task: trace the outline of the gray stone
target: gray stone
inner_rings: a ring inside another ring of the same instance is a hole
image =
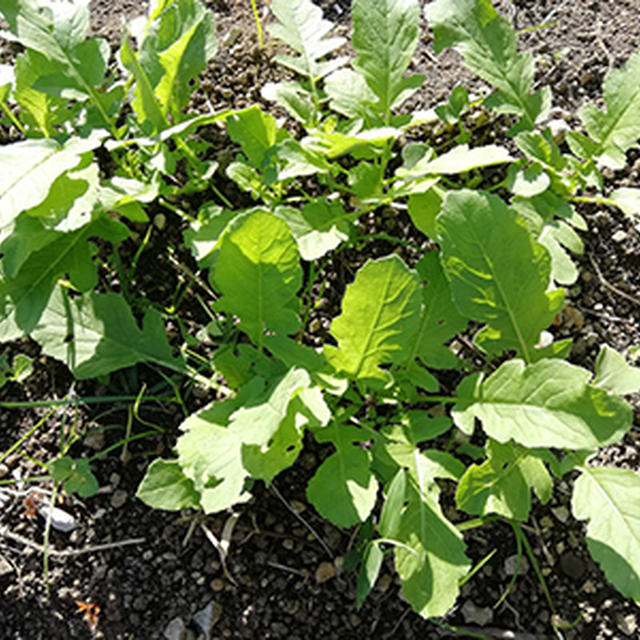
[[[208,640],[211,636],[213,628],[221,618],[223,606],[212,600],[207,603],[208,604],[193,615],[193,620],[203,632]]]
[[[491,622],[493,618],[493,613],[490,607],[479,607],[471,600],[467,600],[462,607],[461,613],[466,623],[471,624],[475,624],[479,626],[484,626]]]
[[[164,637],[168,640],[185,640],[185,632],[186,630],[184,621],[180,617],[176,617],[169,622],[163,633]]]
[[[636,633],[638,629],[638,623],[636,617],[636,615],[632,613],[625,615],[621,613],[617,613],[615,616],[615,621],[618,628],[622,633],[629,637],[637,637]]]

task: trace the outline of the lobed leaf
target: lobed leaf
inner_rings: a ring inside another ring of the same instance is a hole
[[[534,68],[534,59],[531,52],[517,53],[517,35],[510,23],[499,15],[489,0],[438,0],[427,6],[426,15],[433,28],[434,36],[434,48],[437,54],[447,47],[453,47],[462,54],[468,67],[479,76],[494,86],[497,90],[485,103],[501,112],[517,114],[521,119],[520,124],[510,130],[512,134],[524,129],[533,129],[536,123],[545,117],[550,107],[551,96],[547,87],[533,92]]]
[[[640,52],[636,52],[629,59],[624,68],[611,70],[606,76],[603,84],[604,98],[606,105],[606,112],[591,104],[584,105],[577,112],[589,135],[597,144],[594,148],[589,149],[590,157],[595,157],[604,165],[614,169],[622,169],[626,164],[625,151],[636,145],[640,134]]]
[[[309,0],[272,0],[271,9],[278,20],[279,24],[268,25],[268,29],[271,34],[284,42],[296,51],[300,55],[296,56],[280,55],[276,56],[277,61],[298,73],[309,78],[313,81],[323,77],[344,63],[344,58],[327,61],[320,60],[346,42],[343,37],[324,38],[334,25],[322,17],[322,10]]]
[[[139,328],[123,297],[113,293],[102,294],[88,293],[72,300],[63,288],[58,287],[52,295],[39,323],[32,332],[32,336],[42,347],[44,353],[60,360],[66,364],[77,379],[84,379],[94,377],[141,362],[153,362],[183,373],[185,368],[182,358],[173,356],[167,340],[165,328],[159,313],[151,309],[145,314],[142,330]]]
[[[472,383],[467,378],[459,388],[460,400],[452,412],[456,425],[468,434],[472,432],[475,418],[481,420],[485,433],[504,444],[512,439],[526,447],[550,447],[591,450],[616,442],[631,428],[633,415],[631,407],[623,400],[589,383],[590,373],[586,370],[558,359],[546,359],[527,366],[522,360],[516,359],[505,362],[485,380],[470,388]]]
[[[392,109],[397,106],[414,90],[421,86],[425,76],[417,75],[405,77],[404,74],[411,60],[419,39],[419,24],[420,10],[417,0],[354,0],[352,8],[353,31],[352,44],[358,56],[352,66],[362,75],[378,100],[376,106],[378,113],[389,116]]]

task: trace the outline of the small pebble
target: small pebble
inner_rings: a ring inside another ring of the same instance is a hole
[[[581,558],[572,553],[565,553],[560,558],[559,562],[560,568],[565,575],[576,580],[582,577],[586,570],[585,564]]]
[[[515,554],[505,559],[504,564],[504,570],[507,576],[512,576],[515,572],[518,558],[517,554]],[[527,557],[521,556],[518,574],[521,575],[525,575],[529,567]]]
[[[613,234],[612,239],[615,243],[620,243],[624,242],[627,238],[627,233],[623,230],[619,230]]]
[[[566,523],[570,515],[568,509],[564,506],[560,506],[551,510],[554,515],[561,523]]]
[[[163,230],[166,225],[166,217],[163,213],[159,213],[154,216],[153,223],[156,227],[159,230]]]
[[[110,503],[112,507],[116,509],[120,508],[124,505],[127,500],[127,492],[123,490],[116,490],[112,495]]]
[[[316,584],[321,584],[335,577],[336,573],[336,569],[333,563],[329,562],[322,562],[318,567],[315,573]]]
[[[636,617],[636,615],[632,613],[627,615],[624,615],[618,612],[615,616],[616,625],[620,631],[624,634],[629,637],[637,637],[636,632],[638,628],[638,623]]]
[[[85,437],[83,442],[86,447],[91,449],[95,451],[99,451],[103,449],[105,441],[105,437],[103,431],[95,431],[90,433]]]

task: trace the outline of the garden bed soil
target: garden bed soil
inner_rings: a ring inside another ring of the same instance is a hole
[[[82,501],[66,498],[57,505],[73,514],[80,525],[70,534],[52,530],[48,563],[48,598],[43,566],[43,519],[29,514],[21,498],[6,499],[0,518],[0,639],[13,640],[204,638],[301,639],[396,638],[405,640],[471,637],[471,631],[491,638],[591,640],[640,638],[640,611],[611,587],[587,553],[581,524],[569,519],[570,486],[559,481],[552,503],[536,507],[525,531],[542,570],[554,607],[550,608],[533,567],[524,559],[510,594],[496,607],[510,582],[517,546],[509,524],[498,522],[464,535],[474,563],[494,552],[480,572],[464,585],[458,603],[443,622],[469,630],[455,634],[417,616],[399,596],[399,583],[391,562],[385,562],[378,584],[360,610],[355,605],[356,575],[343,570],[342,562],[354,543],[355,531],[341,531],[321,519],[305,499],[306,482],[328,451],[318,445],[309,447],[291,469],[278,476],[270,489],[256,484],[252,501],[232,512],[209,517],[153,511],[135,498],[135,491],[151,459],[169,453],[184,413],[176,404],[144,405],[135,417],[127,403],[108,405],[0,411],[0,452],[40,424],[23,448],[0,463],[0,476],[25,478],[43,473],[40,465],[59,454],[59,434],[72,428],[85,435],[73,449],[74,456],[91,456],[120,440],[129,426],[133,434],[154,430],[149,423],[165,429],[101,457],[94,466],[101,488],[96,496]],[[603,75],[640,47],[640,10],[634,1],[581,2],[525,0],[500,4],[520,29],[549,23],[522,36],[522,46],[534,49],[539,60],[539,82],[551,85],[559,116],[570,119],[582,102],[601,96]],[[640,234],[632,222],[613,209],[585,205],[580,211],[589,223],[579,281],[568,291],[568,307],[554,332],[575,338],[571,360],[591,368],[600,343],[623,352],[640,341]],[[273,61],[273,49],[258,50],[249,2],[218,0],[206,3],[216,16],[221,50],[201,80],[201,89],[193,105],[240,108],[262,100],[260,86],[285,74]],[[118,390],[124,395],[137,394],[143,382],[151,388],[162,378],[144,367],[113,376],[108,391],[96,382],[74,383],[63,365],[39,355],[38,346],[26,339],[10,346],[10,351],[32,353],[37,369],[24,385],[8,384],[0,392],[2,402],[98,396]],[[426,88],[413,98],[411,107],[427,108],[445,99],[452,87],[460,82],[480,93],[483,85],[463,69],[455,52],[434,56],[429,33],[425,31],[412,67],[427,76]],[[137,273],[141,286],[152,299],[169,299],[182,277],[168,257],[167,248],[180,246],[180,221],[166,213],[166,227],[152,231],[150,246],[142,254]],[[122,21],[145,10],[144,3],[121,0],[117,3],[93,0],[93,29],[117,43]],[[600,452],[597,463],[639,470],[638,398],[634,396],[635,426],[622,443]],[[347,2],[324,1],[321,6],[343,34],[350,29]],[[639,157],[630,153],[630,169],[608,176],[610,186],[639,185]],[[185,403],[190,411],[213,399],[195,388],[183,390]],[[96,626],[92,628],[77,609],[76,601],[100,605]],[[206,531],[230,545],[225,565]],[[194,323],[204,322],[196,305],[185,312]],[[552,620],[565,628],[556,636],[550,625]],[[449,516],[458,518],[451,506],[444,506]],[[68,550],[88,551],[64,556]],[[90,550],[107,543],[106,550]]]

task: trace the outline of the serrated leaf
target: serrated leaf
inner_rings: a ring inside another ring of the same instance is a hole
[[[20,213],[41,203],[47,196],[54,181],[65,172],[78,166],[84,154],[98,147],[107,133],[99,130],[94,132],[87,138],[72,137],[63,145],[52,139],[27,140],[5,145],[0,148],[0,228],[12,222]]]
[[[450,282],[453,299],[462,315],[488,325],[475,339],[482,347],[494,350],[516,349],[527,361],[531,360],[531,350],[538,341],[540,332],[549,326],[560,309],[563,301],[563,290],[548,291],[550,280],[550,260],[546,249],[532,239],[523,220],[498,197],[486,193],[462,190],[446,195],[441,214],[437,217],[437,227],[442,248],[442,264],[446,275]]]
[[[353,31],[352,44],[358,56],[353,64],[354,69],[362,74],[369,87],[378,98],[377,111],[389,116],[392,108],[398,105],[410,90],[418,88],[424,82],[424,76],[403,77],[419,40],[419,3],[415,0],[354,0],[352,8]]]
[[[517,34],[510,24],[497,13],[489,0],[439,0],[427,5],[426,14],[434,33],[434,48],[437,53],[448,47],[453,47],[462,54],[468,67],[479,76],[494,86],[498,91],[489,98],[488,105],[495,107],[501,112],[514,113],[521,117],[520,129],[533,129],[536,122],[544,118],[550,106],[550,92],[544,89],[533,92],[534,60],[531,52],[517,53]]]
[[[349,527],[366,520],[375,505],[377,494],[378,484],[369,467],[370,455],[363,449],[353,443],[352,435],[339,423],[333,423],[323,430],[323,439],[330,439],[337,451],[322,463],[309,483],[307,489],[307,497],[321,515],[341,527]],[[367,436],[363,434],[359,438],[363,439]]]
[[[595,376],[592,382],[594,386],[604,389],[612,393],[622,395],[640,392],[640,368],[634,367],[628,364],[622,355],[607,345],[603,345],[596,360],[595,367]]]
[[[597,143],[597,148],[589,150],[601,163],[613,169],[622,169],[626,164],[625,151],[637,144],[640,132],[640,52],[636,52],[629,59],[624,68],[611,70],[606,76],[603,85],[604,98],[606,105],[606,111],[602,111],[592,104],[583,105],[578,111],[578,115],[583,123],[590,137]]]
[[[335,319],[331,326],[331,332],[338,342],[338,348],[324,347],[327,360],[337,369],[356,379],[385,380],[385,374],[378,366],[389,361],[399,365],[409,356],[418,325],[421,302],[416,273],[409,269],[398,256],[394,255],[374,261],[370,260],[359,270],[353,283],[347,287],[342,306],[342,314]]]
[[[223,298],[216,303],[216,309],[239,316],[241,329],[245,331],[257,345],[261,345],[265,330],[286,334],[294,333],[298,327],[297,309],[299,304],[296,295],[302,281],[302,275],[297,247],[286,224],[276,217],[265,212],[256,212],[245,217],[224,236],[220,246],[219,255],[213,278],[216,286],[223,293]]]
[[[199,496],[191,480],[185,476],[177,461],[168,461],[157,459],[152,462],[136,492],[136,496],[146,504],[155,509],[162,509],[172,511],[199,507]]]
[[[342,45],[345,41],[343,37],[324,38],[333,27],[332,23],[322,18],[322,10],[309,0],[272,0],[271,9],[280,23],[267,26],[269,32],[293,48],[299,55],[295,57],[282,55],[275,56],[277,61],[300,74],[308,77],[313,81],[323,77],[344,63],[344,58],[322,62],[321,59]]]
[[[132,314],[123,297],[113,293],[103,294],[89,293],[74,299],[70,299],[62,287],[58,287],[52,295],[39,323],[33,331],[32,336],[42,347],[44,353],[64,362],[78,380],[94,377],[141,362],[153,362],[183,373],[185,369],[182,358],[173,356],[166,337],[166,332],[160,314],[154,310],[149,310],[145,315],[142,331],[138,327]]]
[[[484,431],[491,437],[503,443],[512,439],[528,448],[547,447],[592,450],[616,442],[631,428],[633,411],[626,401],[588,383],[591,374],[586,370],[558,359],[543,360],[527,366],[522,360],[514,359],[503,364],[482,383],[471,388],[471,383],[466,383],[457,390],[461,399],[452,412],[455,423],[467,434],[475,418],[481,419]]]
[[[575,517],[581,520],[588,519],[587,530],[587,546],[592,556],[601,566],[607,578],[624,596],[640,602],[640,501],[640,477],[631,470],[612,468],[592,468],[582,467],[582,472],[575,484],[572,500],[572,510]]]

